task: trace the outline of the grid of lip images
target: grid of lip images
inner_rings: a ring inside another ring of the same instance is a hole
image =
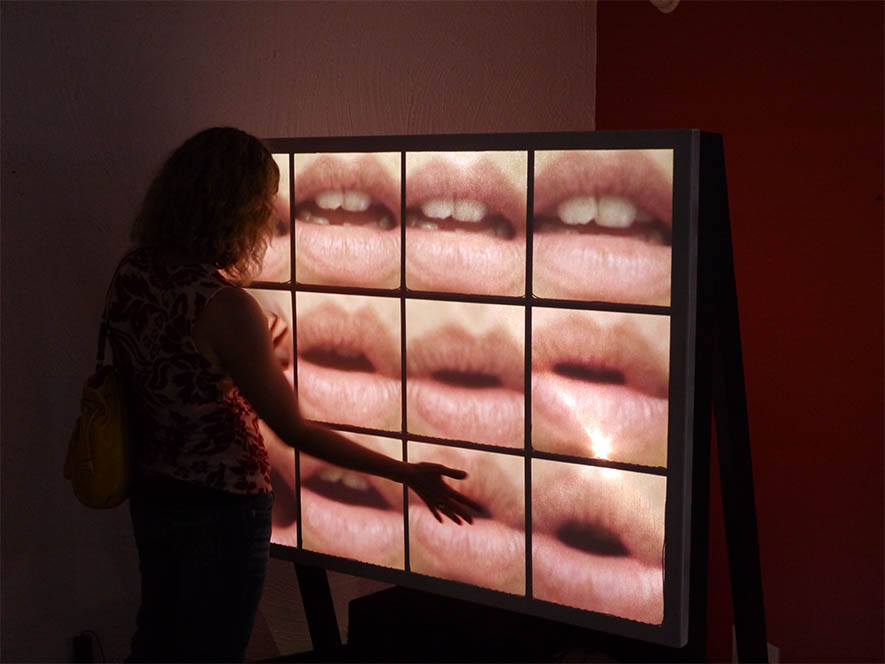
[[[411,461],[432,461],[468,471],[468,479],[451,484],[484,507],[471,527],[437,522],[423,504],[400,484],[338,468],[301,453],[296,470],[295,453],[265,428],[276,496],[273,543],[656,625],[664,620],[664,536],[668,439],[673,183],[673,149],[649,150],[598,150],[315,153],[279,152],[278,224],[259,279],[250,289],[285,342],[277,347],[281,365],[297,390],[302,413],[385,455]]]

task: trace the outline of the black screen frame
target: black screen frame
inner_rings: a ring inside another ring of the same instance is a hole
[[[698,130],[657,130],[653,131],[337,137],[275,138],[264,141],[272,153],[289,153],[290,172],[294,177],[294,154],[328,152],[395,152],[436,151],[528,151],[530,172],[535,150],[594,150],[673,149],[673,217],[671,303],[669,307],[591,302],[555,302],[558,307],[668,315],[670,319],[670,398],[666,479],[664,587],[664,620],[657,626],[492,590],[277,544],[271,546],[272,557],[499,607],[604,632],[674,647],[683,647],[688,640],[692,527],[699,526],[692,517],[692,477],[694,453],[695,389],[697,315],[699,136]],[[296,283],[255,282],[249,287],[290,292],[294,314],[296,291],[386,295],[406,299],[436,299],[515,304],[521,299],[529,309],[547,302],[531,295],[531,264],[528,260],[525,297],[486,296],[480,297],[389,289],[330,287]],[[579,458],[579,463],[633,470],[630,464]],[[531,182],[529,178],[527,250],[531,257]],[[291,265],[294,272],[294,206],[290,215]],[[550,458],[529,448],[522,453],[531,458]],[[530,532],[525,556],[531,559]],[[340,430],[363,430],[358,428],[336,425]],[[298,543],[302,542],[298,518]],[[531,586],[527,578],[527,595]]]

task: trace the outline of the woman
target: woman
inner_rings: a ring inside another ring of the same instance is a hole
[[[127,388],[137,450],[136,478],[130,502],[142,578],[142,595],[131,661],[242,661],[260,596],[268,560],[272,501],[268,458],[258,426],[259,417],[287,444],[334,464],[404,483],[419,495],[437,518],[471,522],[470,511],[479,507],[447,486],[441,477],[462,478],[467,474],[436,464],[407,464],[379,454],[302,419],[295,396],[274,355],[273,339],[260,306],[239,285],[258,272],[274,221],[273,204],[280,173],[269,152],[256,138],[234,128],[213,128],[193,136],[172,154],[149,188],[132,233],[137,248],[122,260],[110,289],[108,315],[115,366]]]

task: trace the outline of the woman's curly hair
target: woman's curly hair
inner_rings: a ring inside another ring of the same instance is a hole
[[[267,244],[274,197],[279,183],[279,170],[271,154],[260,140],[236,128],[219,127],[204,130],[186,141],[167,160],[149,187],[132,229],[132,239],[136,245],[180,249],[246,282],[259,271]]]

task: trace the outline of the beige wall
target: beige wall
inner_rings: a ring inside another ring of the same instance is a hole
[[[103,513],[80,508],[60,475],[65,445],[76,410],[80,383],[90,369],[104,288],[117,258],[126,246],[129,221],[153,170],[167,153],[189,135],[206,126],[230,123],[262,136],[284,136],[590,130],[594,128],[596,4],[591,2],[437,3],[1,3],[2,16],[2,408],[2,656],[5,661],[59,661],[69,658],[71,635],[92,628],[101,635],[109,662],[125,656],[137,605],[137,561],[125,507]],[[250,654],[267,657],[303,642],[304,627],[289,565],[273,564],[269,589]],[[338,601],[371,586],[335,577]]]

